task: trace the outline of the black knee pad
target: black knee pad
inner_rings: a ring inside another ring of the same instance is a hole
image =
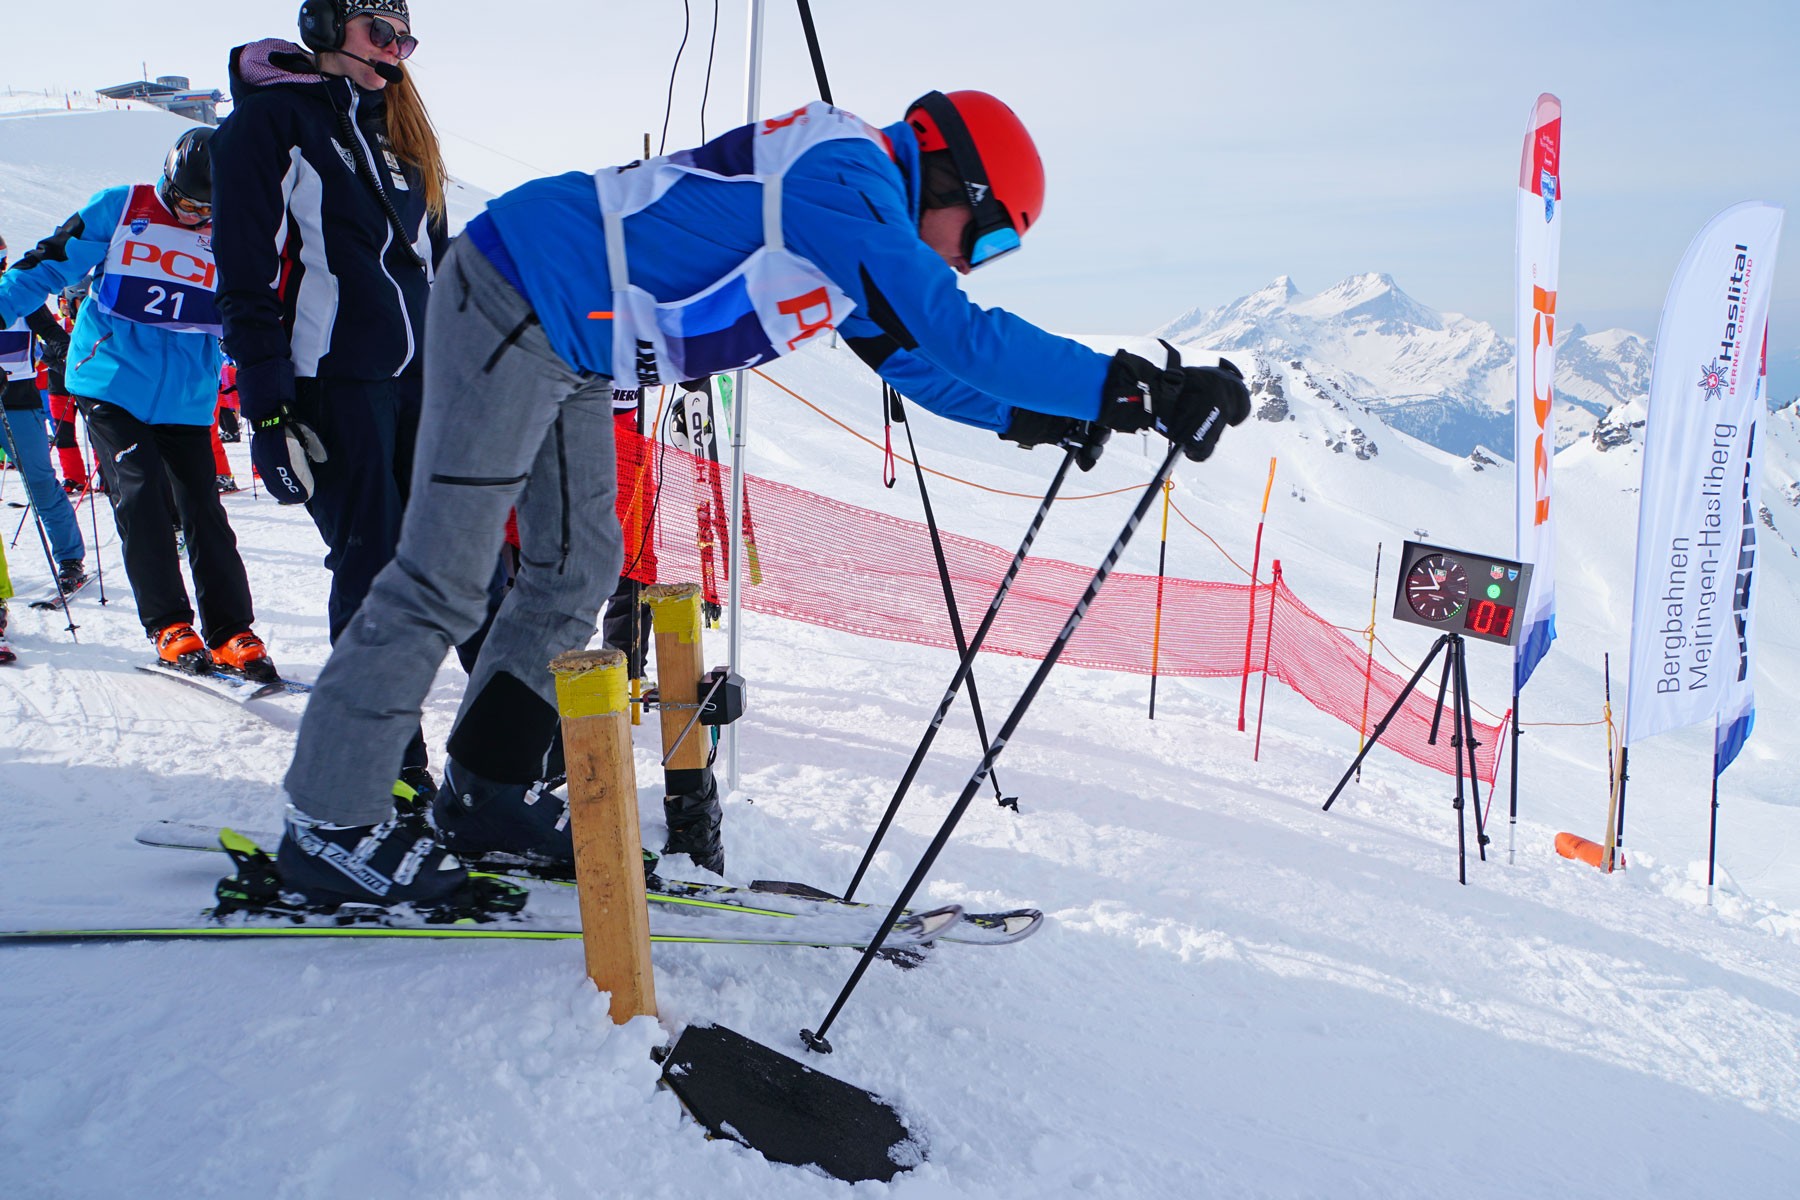
[[[545,757],[559,729],[559,713],[526,684],[508,672],[500,672],[487,682],[447,741],[448,755],[480,776],[499,782],[529,784],[545,777]]]

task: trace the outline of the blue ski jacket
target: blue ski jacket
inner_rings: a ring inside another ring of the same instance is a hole
[[[902,121],[882,130],[893,153],[874,141],[849,138],[824,142],[807,150],[784,174],[781,227],[787,250],[812,263],[856,304],[837,329],[856,352],[900,392],[940,415],[998,432],[1007,428],[1015,407],[1083,420],[1095,419],[1110,358],[1077,342],[1047,332],[1000,308],[982,309],[961,292],[956,274],[919,236],[919,148],[912,129]],[[491,201],[468,230],[478,247],[496,236],[504,251],[498,265],[532,305],[555,350],[576,368],[616,378],[609,321],[593,319],[611,306],[605,231],[593,175],[578,172],[534,180]],[[764,244],[761,184],[696,176],[684,177],[645,209],[625,216],[623,226],[630,281],[661,302],[673,302],[708,289]],[[708,146],[746,135],[735,129]]]
[[[214,418],[221,357],[218,339],[201,333],[178,332],[117,317],[92,301],[82,304],[71,338],[64,378],[71,394],[113,403],[147,424],[210,425]],[[102,273],[111,241],[132,192],[131,184],[99,191],[58,229],[18,260],[0,279],[0,328],[44,305],[46,297],[80,280],[90,272]]]

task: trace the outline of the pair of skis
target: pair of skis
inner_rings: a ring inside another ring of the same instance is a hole
[[[137,669],[147,674],[174,679],[233,703],[262,700],[284,695],[306,695],[312,690],[310,684],[278,677],[268,681],[252,679],[241,673],[205,664],[190,671],[183,666],[158,659],[150,664],[138,665]]]
[[[579,929],[537,927],[519,915],[527,884],[568,885],[568,881],[540,879],[513,867],[476,875],[498,903],[488,911],[459,914],[419,914],[403,910],[343,906],[327,914],[283,906],[271,886],[273,864],[255,843],[274,840],[274,835],[245,835],[214,827],[158,821],[138,833],[140,843],[161,848],[230,852],[241,870],[220,885],[221,906],[206,913],[205,923],[181,927],[136,927],[0,931],[0,943],[204,940],[241,938],[394,937],[478,940],[565,940],[581,937]],[[656,943],[865,948],[879,933],[882,909],[841,900],[803,884],[770,881],[743,887],[654,879],[649,902],[675,919],[650,935]],[[881,944],[901,963],[914,964],[937,941],[1000,946],[1025,939],[1042,926],[1043,914],[1034,908],[972,914],[953,904],[921,912],[907,911],[886,932]],[[691,919],[705,913],[705,928]]]

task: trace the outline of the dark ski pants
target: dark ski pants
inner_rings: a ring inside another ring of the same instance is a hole
[[[427,318],[425,391],[410,496],[397,552],[337,640],[308,704],[285,783],[290,803],[313,818],[344,824],[371,824],[392,815],[391,787],[433,681],[450,647],[471,637],[483,622],[509,510],[516,509],[522,546],[520,569],[483,642],[458,718],[459,729],[475,710],[535,713],[527,725],[536,747],[513,746],[525,782],[537,777],[523,767],[541,759],[555,728],[554,683],[546,665],[557,653],[586,647],[622,566],[609,379],[576,372],[552,348],[526,302],[465,239],[453,244],[438,276]],[[469,763],[476,773],[504,780],[491,763]]]
[[[415,377],[372,381],[305,378],[297,380],[291,412],[318,434],[328,454],[326,462],[313,464],[314,488],[306,507],[327,547],[325,566],[333,575],[328,607],[328,630],[334,642],[354,615],[380,570],[392,559],[398,543],[410,482],[421,401],[421,382]]]
[[[234,534],[217,493],[209,425],[147,424],[114,403],[76,396],[74,400],[86,417],[122,542],[125,568],[135,596],[139,617],[149,635],[171,623],[195,621],[195,613],[182,579],[174,529],[178,521],[184,534],[202,635],[211,648],[252,627],[252,598]]]

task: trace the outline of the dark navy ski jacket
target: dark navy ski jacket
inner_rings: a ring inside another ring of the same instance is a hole
[[[298,377],[373,381],[395,377],[417,367],[432,267],[446,237],[442,225],[429,220],[420,173],[395,157],[387,138],[384,96],[339,77],[318,75],[315,60],[300,47],[276,38],[235,48],[229,65],[234,110],[211,142],[218,293],[226,351],[249,378],[271,360],[290,360]]]

